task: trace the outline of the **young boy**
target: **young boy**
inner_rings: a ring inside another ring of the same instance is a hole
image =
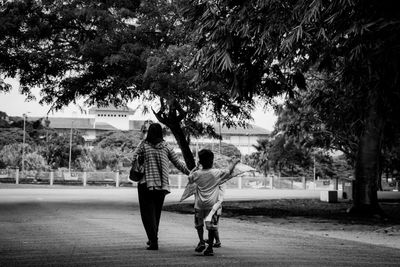
[[[217,202],[220,194],[220,185],[229,180],[232,176],[233,171],[239,160],[234,160],[227,170],[224,170],[212,168],[213,166],[214,155],[212,151],[207,149],[201,149],[198,154],[200,166],[202,164],[202,169],[193,171],[188,177],[189,183],[196,183],[195,202],[195,227],[197,230],[198,236],[200,241],[195,249],[196,252],[202,252],[204,249],[204,255],[209,256],[213,256],[213,244],[217,228],[218,230],[218,217],[217,212],[220,208],[221,202]],[[208,231],[208,244],[207,249],[204,239],[204,222],[206,219],[206,228]]]

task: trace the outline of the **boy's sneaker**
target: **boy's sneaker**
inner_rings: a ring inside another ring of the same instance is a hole
[[[209,245],[204,252],[204,255],[207,256],[212,256],[214,255],[212,245]]]
[[[214,248],[220,248],[221,246],[221,242],[215,242],[213,245]],[[206,239],[205,242],[206,243],[208,244],[208,239]]]
[[[205,243],[203,242],[199,242],[196,248],[195,249],[196,252],[201,252],[205,249],[206,249]]]
[[[217,242],[213,244],[213,247],[216,248],[220,248],[221,246],[221,242]]]
[[[145,249],[150,250],[158,250],[158,243],[150,243],[150,245]]]

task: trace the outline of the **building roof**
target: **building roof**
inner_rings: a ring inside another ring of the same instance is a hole
[[[103,122],[96,122],[95,127],[95,129],[102,130],[120,130],[115,127],[107,123]]]
[[[224,135],[267,135],[271,132],[259,126],[249,124],[247,128],[237,127],[233,127],[229,128],[225,126],[221,126],[221,134]],[[213,124],[214,128],[217,134],[218,132],[219,134],[219,125],[217,124]]]
[[[47,117],[50,122],[49,128],[60,129],[70,129],[71,127],[75,129],[87,129],[108,130],[118,130],[118,129],[111,125],[107,123],[103,122],[96,122],[95,124],[95,118],[86,118],[66,117]],[[34,121],[40,119],[40,117],[28,117],[29,122],[30,121]]]
[[[126,106],[120,107],[111,106],[107,106],[101,107],[94,106],[90,108],[89,109],[89,114],[96,114],[100,112],[111,112],[128,113],[129,115],[133,115],[135,112],[136,111]]]
[[[94,118],[77,118],[57,117],[47,117],[50,122],[50,123],[49,127],[59,129],[63,128],[67,128],[86,129],[93,128],[94,120]]]
[[[120,130],[106,122],[95,122],[96,118],[88,118],[66,117],[48,117],[50,123],[49,127],[57,129],[69,129],[72,127],[76,129],[85,129],[108,130]],[[234,127],[228,128],[224,126],[221,127],[221,135],[239,135],[262,136],[267,136],[270,132],[263,128],[254,125],[250,125],[246,128],[238,127]],[[129,120],[129,130],[140,130],[144,123],[148,120]],[[219,133],[219,124],[213,124],[216,133]],[[28,117],[28,121],[32,121],[40,119],[40,117]]]

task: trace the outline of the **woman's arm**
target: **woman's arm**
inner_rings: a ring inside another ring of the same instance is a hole
[[[168,156],[169,160],[173,163],[175,167],[185,174],[188,175],[190,172],[186,166],[182,161],[180,161],[177,155],[173,150],[172,147],[168,146]]]

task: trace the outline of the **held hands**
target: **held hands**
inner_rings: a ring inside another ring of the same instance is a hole
[[[198,170],[199,170],[199,162],[190,172],[188,176],[188,184],[193,184],[193,173]]]
[[[232,163],[232,165],[236,166],[240,161],[240,158],[236,158],[234,155],[231,159]]]
[[[197,165],[190,171],[189,175],[196,171],[200,169],[199,164],[198,162]]]

